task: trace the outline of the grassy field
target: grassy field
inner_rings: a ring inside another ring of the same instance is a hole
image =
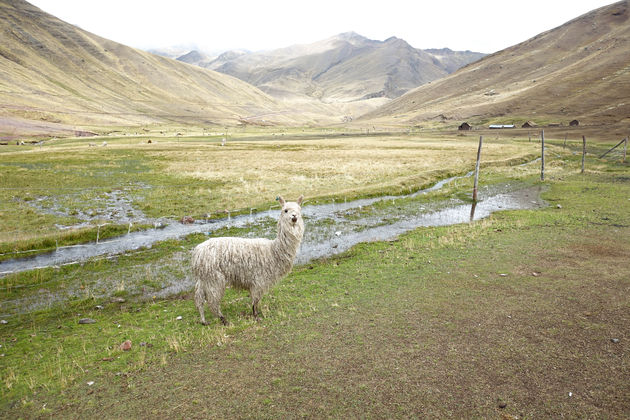
[[[233,214],[254,208],[265,209],[274,204],[276,196],[297,197],[302,193],[310,201],[353,198],[372,195],[413,191],[449,175],[463,173],[473,168],[477,141],[474,137],[428,138],[404,134],[366,136],[328,131],[299,131],[295,129],[250,129],[242,131],[183,137],[124,136],[85,140],[54,140],[42,146],[6,146],[0,149],[0,165],[3,181],[0,191],[0,253],[45,248],[96,239],[96,225],[109,223],[110,234],[127,230],[129,221],[145,224],[147,219],[166,217],[177,220],[186,215],[197,217],[224,217],[227,209]],[[486,142],[483,161],[490,166],[524,161],[537,152],[534,143],[495,140]],[[83,222],[82,230],[60,229],[56,225],[73,226]],[[229,138],[226,146],[220,146],[223,137]],[[122,206],[131,201],[133,209]]]
[[[579,157],[556,147],[550,151],[545,197],[551,206],[542,210],[504,212],[475,223],[448,227],[419,229],[392,242],[359,245],[344,255],[299,267],[262,300],[264,320],[256,324],[247,314],[247,294],[230,290],[223,302],[224,312],[233,325],[200,327],[188,290],[170,297],[137,298],[129,283],[159,291],[161,276],[180,275],[190,248],[205,238],[197,234],[180,241],[168,241],[136,254],[69,267],[26,273],[3,283],[3,299],[19,299],[29,289],[64,289],[74,277],[85,281],[85,296],[48,309],[14,316],[0,328],[0,388],[2,417],[174,417],[200,418],[217,417],[507,417],[627,417],[630,413],[627,326],[630,322],[630,272],[628,264],[630,236],[630,171],[625,163],[589,160],[586,174],[579,174]],[[405,158],[420,166],[424,157],[448,153],[463,142],[473,146],[477,139],[457,139],[442,145],[430,139],[418,140],[427,150],[414,150],[413,141],[387,137],[363,150],[335,139],[294,141],[280,146],[280,154],[297,156],[326,142],[329,156],[367,156],[382,146],[385,162]],[[529,154],[527,142],[497,142],[495,162],[484,169],[481,184],[504,181],[538,183],[537,167],[500,164],[508,160],[500,151],[511,146]],[[173,153],[159,163],[181,175],[195,166],[185,158],[199,140],[168,145]],[[374,178],[374,191],[356,191],[357,195],[395,190],[413,174],[384,172],[385,179]],[[94,298],[94,278],[104,287],[116,287],[118,300]],[[470,178],[427,199],[469,192]],[[106,153],[127,153],[136,140],[120,139]],[[227,159],[230,153],[215,145],[218,155],[201,148],[209,159]],[[275,141],[261,139],[251,146],[262,155]],[[468,170],[466,158],[448,173]],[[133,341],[131,352],[118,349],[125,339]],[[96,320],[95,324],[81,325],[76,322],[85,316]],[[335,180],[333,166],[321,165],[330,175]],[[491,142],[484,157],[493,161]],[[164,149],[150,150],[152,157],[165,153]],[[330,189],[319,197],[334,197]]]

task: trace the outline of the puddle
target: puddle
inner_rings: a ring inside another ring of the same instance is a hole
[[[306,228],[303,242],[296,258],[296,264],[305,264],[312,260],[331,256],[345,251],[361,242],[391,240],[404,233],[422,226],[443,226],[483,219],[498,210],[535,209],[547,205],[540,197],[541,186],[527,187],[507,184],[481,188],[478,203],[473,207],[470,203],[456,198],[429,201],[422,199],[422,195],[439,189],[460,177],[453,177],[443,180],[427,189],[405,196],[388,196],[337,203],[304,206],[303,213]],[[141,264],[137,267],[122,267],[123,272],[114,266],[106,275],[79,273],[73,278],[63,280],[68,284],[61,291],[49,292],[44,288],[27,293],[18,300],[0,302],[0,312],[7,313],[23,312],[44,307],[71,297],[90,295],[96,297],[108,296],[120,288],[124,278],[128,282],[121,286],[131,294],[140,293],[148,297],[171,295],[192,288],[192,279],[189,272],[189,252],[183,250],[178,256],[165,261]],[[182,237],[195,232],[203,232],[209,236],[222,227],[237,227],[245,229],[242,236],[275,238],[278,209],[247,215],[186,225],[174,222],[161,228],[129,233],[124,236],[99,242],[59,248],[57,251],[28,258],[0,261],[0,275],[39,268],[80,263],[93,258],[113,258],[126,252],[151,247],[155,242]],[[145,291],[144,285],[147,281],[151,286]]]

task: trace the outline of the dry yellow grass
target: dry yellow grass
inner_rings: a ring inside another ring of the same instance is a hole
[[[165,145],[158,151],[152,152],[153,157],[164,161],[164,168],[168,173],[223,183],[220,194],[228,200],[226,204],[237,208],[258,202],[266,195],[281,193],[291,197],[303,194],[311,199],[324,196],[352,196],[415,189],[448,173],[459,173],[473,167],[476,154],[477,140],[414,139],[406,137],[394,138],[369,138],[356,137],[345,139],[270,141],[262,142],[233,142],[224,147],[214,145],[191,145],[181,146]],[[495,162],[521,158],[536,152],[534,145],[491,141],[484,144],[483,156],[484,162]]]
[[[477,150],[477,137],[422,137],[408,134],[373,136],[346,133],[342,136],[315,137],[312,133],[289,133],[281,139],[253,138],[245,132],[230,138],[224,147],[216,137],[161,138],[149,145],[146,137],[107,138],[108,147],[88,147],[90,140],[81,139],[54,141],[41,148],[12,149],[0,154],[0,163],[8,188],[0,189],[0,197],[5,204],[0,225],[0,243],[12,248],[18,243],[31,243],[37,248],[56,246],[56,241],[64,242],[63,234],[77,234],[75,230],[60,232],[55,224],[71,225],[79,221],[74,215],[85,213],[107,216],[108,191],[121,191],[132,203],[133,207],[150,217],[179,217],[187,215],[215,214],[226,209],[232,212],[251,208],[266,209],[278,194],[292,200],[302,194],[310,201],[351,199],[363,196],[414,191],[451,175],[460,174],[473,169]],[[483,163],[503,166],[510,161],[522,161],[539,153],[539,146],[534,143],[493,138],[485,141],[482,155]],[[38,208],[39,202],[56,205],[65,212],[61,217]]]

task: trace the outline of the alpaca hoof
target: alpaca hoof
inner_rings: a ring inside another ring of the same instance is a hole
[[[206,326],[210,324],[209,323],[207,321],[203,320],[199,322],[202,323],[200,324]]]
[[[220,319],[222,323],[224,326],[228,326],[229,324],[225,317],[221,316],[223,317],[220,317]]]

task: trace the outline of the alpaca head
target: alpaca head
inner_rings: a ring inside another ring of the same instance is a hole
[[[282,197],[278,197],[278,200],[282,207],[278,224],[279,228],[280,229],[287,232],[292,232],[294,236],[301,238],[304,230],[304,226],[301,214],[301,205],[303,200],[303,196],[300,196],[296,202],[286,202]]]

